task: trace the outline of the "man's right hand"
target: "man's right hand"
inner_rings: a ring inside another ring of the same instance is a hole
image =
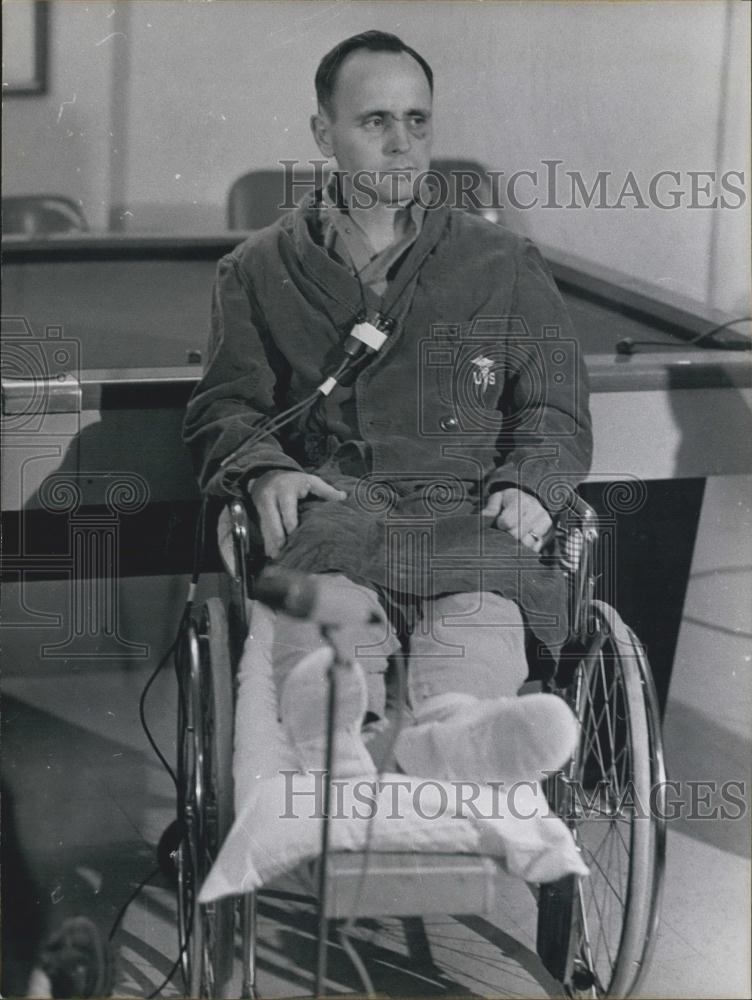
[[[317,476],[288,470],[271,470],[251,482],[249,492],[259,517],[259,524],[267,557],[276,558],[290,533],[298,526],[298,502],[311,494],[325,500],[344,500],[348,496],[345,492],[335,488]]]

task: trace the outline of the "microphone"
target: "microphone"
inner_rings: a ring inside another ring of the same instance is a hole
[[[344,379],[351,374],[360,361],[376,353],[382,348],[393,325],[393,321],[378,316],[375,321],[376,325],[366,321],[355,325],[346,339],[343,345],[345,356],[335,372],[330,376],[318,387],[317,392],[324,396],[328,396],[337,384],[344,385]]]
[[[364,593],[333,584],[325,578],[318,578],[302,572],[276,567],[269,567],[261,573],[255,583],[253,597],[275,610],[281,611],[291,616],[314,622],[322,626],[337,627],[345,625],[369,625],[378,624],[383,620],[374,610],[372,602]]]
[[[276,417],[270,418],[220,462],[220,468],[224,468],[237,457],[242,450],[261,441],[302,415],[308,409],[324,397],[328,397],[337,385],[346,386],[345,378],[351,376],[360,362],[380,350],[394,326],[394,320],[377,315],[373,324],[369,322],[362,322],[355,325],[343,344],[345,356],[333,374],[325,379],[308,398],[290,407]]]
[[[634,354],[637,344],[633,339],[628,337],[620,340],[616,343],[615,348],[617,354],[626,355],[630,355]]]

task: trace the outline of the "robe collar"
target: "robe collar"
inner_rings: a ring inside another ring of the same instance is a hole
[[[411,283],[425,260],[436,247],[448,225],[450,214],[447,205],[430,206],[426,211],[421,231],[407,253],[396,275],[381,298],[366,287],[363,293],[358,279],[344,267],[329,256],[324,248],[315,242],[311,234],[311,226],[317,225],[321,202],[321,190],[306,195],[294,212],[292,239],[303,275],[313,281],[326,296],[334,300],[349,313],[353,321],[362,314],[364,292],[369,308],[391,318],[403,308]]]

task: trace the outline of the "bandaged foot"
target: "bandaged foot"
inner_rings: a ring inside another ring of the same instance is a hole
[[[503,792],[497,808],[503,816],[502,820],[482,817],[476,820],[480,835],[480,849],[482,853],[498,854],[498,837],[503,837],[505,864],[508,871],[532,883],[551,882],[570,874],[587,875],[588,869],[570,831],[562,820],[551,812],[544,790],[539,782],[525,781],[509,787],[505,798]],[[496,810],[485,808],[486,816],[491,817]]]
[[[456,702],[438,706],[434,718],[404,729],[396,742],[395,753],[398,763],[405,773],[448,780],[474,781],[482,783],[539,780],[544,772],[557,770],[567,761],[575,748],[579,728],[575,716],[560,697],[549,694],[533,694],[522,697],[500,698],[489,701],[468,700],[468,696],[457,696]]]
[[[290,671],[282,689],[280,701],[281,722],[295,751],[301,768],[307,771],[326,769],[327,717],[329,694],[329,671],[335,655],[328,646],[309,653]],[[331,773],[332,777],[342,778],[375,774],[377,770],[361,736],[361,727],[367,705],[367,683],[360,663],[354,662],[337,669],[337,700],[335,716],[334,751]]]

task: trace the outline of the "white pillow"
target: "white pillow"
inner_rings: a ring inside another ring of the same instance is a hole
[[[550,881],[571,873],[588,874],[566,826],[549,812],[543,793],[537,785],[525,783],[499,794],[487,786],[478,789],[478,795],[463,804],[459,783],[435,781],[389,773],[376,778],[371,776],[338,780],[333,789],[330,851],[363,851],[367,844],[376,852],[485,854],[505,862],[506,869],[532,882]],[[257,785],[234,824],[198,897],[203,903],[229,895],[243,894],[260,888],[320,854],[323,804],[323,779],[320,773],[295,771],[262,780]]]

